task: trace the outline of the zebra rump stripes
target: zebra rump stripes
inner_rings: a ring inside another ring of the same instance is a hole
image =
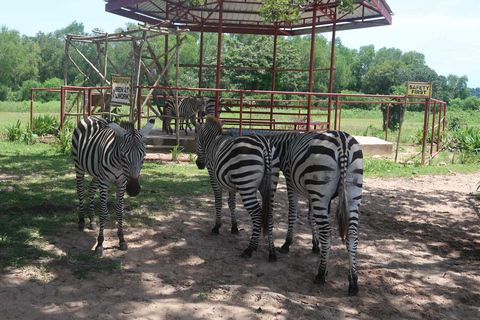
[[[77,192],[79,199],[79,229],[83,231],[85,226],[83,199],[84,195],[84,182],[85,172],[93,177],[89,190],[89,207],[90,229],[96,229],[96,224],[94,218],[94,208],[93,201],[97,188],[100,187],[100,229],[95,254],[103,255],[104,227],[107,213],[107,195],[108,187],[114,182],[116,186],[117,203],[115,210],[118,223],[118,234],[121,250],[127,250],[128,247],[123,234],[123,199],[125,191],[131,196],[136,196],[140,191],[139,178],[146,152],[142,139],[154,127],[154,119],[150,120],[140,131],[134,129],[133,122],[123,122],[119,125],[107,122],[106,120],[90,116],[79,122],[73,134],[72,141],[73,156],[75,164],[77,187]]]
[[[319,270],[315,280],[316,283],[323,284],[327,273],[327,266],[331,243],[331,230],[329,220],[329,214],[331,201],[334,197],[339,196],[339,202],[336,216],[342,241],[346,241],[346,246],[349,253],[349,295],[357,295],[359,290],[355,256],[358,243],[358,236],[357,232],[359,207],[362,195],[363,167],[363,155],[359,144],[353,137],[346,133],[338,131],[330,131],[323,133],[308,132],[303,134],[297,133],[288,133],[266,136],[274,146],[280,161],[280,168],[283,172],[286,179],[289,202],[289,217],[287,237],[285,243],[279,251],[283,253],[287,253],[292,242],[297,213],[298,194],[305,196],[309,201],[309,217],[312,229],[313,252],[319,252],[318,238],[321,246]]]
[[[224,134],[219,120],[209,115],[206,119],[205,124],[199,125],[196,137],[196,149],[198,158],[196,162],[198,168],[203,169],[207,167],[215,199],[216,222],[211,234],[218,234],[221,223],[222,197],[222,189],[227,189],[229,193],[229,206],[232,216],[232,233],[238,233],[235,216],[235,196],[238,191],[246,209],[250,214],[253,226],[252,237],[248,248],[244,250],[241,256],[246,258],[251,257],[253,252],[257,249],[262,225],[264,234],[268,231],[269,249],[269,261],[276,261],[276,256],[272,236],[273,221],[272,216],[272,204],[278,178],[278,172],[272,171],[272,150],[269,142],[263,137],[254,135],[235,138]],[[262,196],[262,207],[258,204],[257,195],[258,189]]]

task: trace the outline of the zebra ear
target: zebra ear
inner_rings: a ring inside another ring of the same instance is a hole
[[[148,123],[140,130],[140,134],[143,136],[146,136],[154,126],[155,120],[156,119],[150,119]]]
[[[116,135],[121,136],[123,137],[127,131],[120,126],[114,122],[111,122],[108,124],[111,129],[115,131]]]

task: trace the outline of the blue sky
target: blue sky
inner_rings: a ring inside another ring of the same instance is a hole
[[[394,47],[405,51],[416,51],[425,54],[427,65],[441,75],[455,74],[459,76],[465,75],[469,78],[468,87],[480,87],[480,9],[480,0],[423,0],[419,1],[393,0],[386,0],[394,13],[392,26],[378,27],[359,30],[342,31],[337,33],[345,46],[357,49],[365,45],[373,44],[377,50],[382,47]],[[0,25],[5,25],[9,29],[14,29],[25,35],[34,36],[37,32],[42,31],[46,33],[63,28],[75,20],[83,23],[87,32],[98,28],[110,33],[119,27],[124,27],[126,23],[132,20],[105,12],[105,4],[103,0],[85,0],[81,1],[67,0],[30,0],[26,1],[3,1],[0,12]],[[323,34],[330,40],[331,34]]]

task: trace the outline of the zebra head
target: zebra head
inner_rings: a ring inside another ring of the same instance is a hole
[[[197,157],[196,164],[199,169],[204,169],[206,164],[206,154],[208,150],[209,145],[212,143],[216,136],[223,134],[222,123],[217,119],[214,116],[208,115],[204,124],[198,124],[196,128],[197,129],[196,138],[196,149]]]
[[[208,98],[204,97],[200,95],[196,95],[198,96],[195,96],[197,107],[198,110],[201,118],[205,117],[207,108]]]
[[[139,180],[140,172],[143,166],[144,158],[146,154],[146,149],[142,140],[154,126],[155,120],[151,119],[141,130],[135,130],[133,122],[122,121],[120,126],[113,122],[109,123],[109,127],[115,131],[123,172],[127,181],[126,190],[128,195],[133,197],[138,195],[140,188]]]

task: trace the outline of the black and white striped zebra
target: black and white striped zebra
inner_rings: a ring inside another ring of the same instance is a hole
[[[206,107],[206,115],[215,115],[215,106],[216,106],[215,102],[215,98],[209,97],[211,98],[207,98]],[[224,99],[222,98],[220,98],[218,102],[219,113],[218,116],[219,118],[223,110],[228,111],[226,112],[231,112],[231,110],[228,106],[224,105]]]
[[[98,255],[103,255],[104,227],[107,213],[107,192],[110,185],[115,182],[116,188],[117,202],[115,210],[118,223],[118,234],[121,250],[127,250],[128,248],[123,232],[123,199],[125,191],[131,196],[136,196],[140,191],[139,177],[143,164],[146,150],[142,140],[154,126],[154,119],[150,120],[140,131],[136,130],[132,122],[123,122],[119,125],[113,122],[109,123],[105,120],[91,116],[79,122],[72,136],[73,157],[75,164],[77,187],[77,192],[79,199],[79,229],[83,231],[85,227],[84,208],[83,202],[84,194],[84,178],[86,172],[93,177],[89,190],[89,207],[90,229],[96,229],[93,200],[98,186],[100,190],[100,227],[97,246],[94,252]]]
[[[187,126],[191,131],[192,129],[188,124],[189,119],[194,127],[196,127],[196,117],[198,113],[200,113],[200,117],[204,118],[206,109],[206,98],[199,96],[194,97],[188,97],[183,99],[179,101],[179,117],[184,118],[187,125],[186,125],[184,130],[186,135],[188,135]],[[165,131],[169,134],[173,134],[173,131],[170,125],[172,118],[168,118],[171,117],[176,116],[176,110],[175,105],[173,101],[168,98],[165,102],[165,115],[170,117],[165,118]],[[182,121],[179,122],[182,124]]]
[[[228,202],[232,217],[232,233],[238,233],[235,215],[235,196],[237,192],[240,194],[242,201],[252,220],[253,228],[251,240],[248,248],[244,250],[241,256],[246,258],[251,257],[253,252],[257,249],[261,230],[263,224],[263,234],[267,233],[267,223],[268,225],[269,261],[277,261],[272,236],[273,221],[272,216],[272,204],[278,178],[278,172],[273,172],[272,157],[273,151],[268,140],[261,136],[253,135],[234,138],[223,133],[221,121],[209,115],[204,124],[199,125],[196,137],[197,166],[200,170],[207,167],[215,199],[215,208],[216,218],[212,234],[218,234],[221,226],[222,194],[222,189],[226,189],[230,193]],[[262,194],[262,207],[257,201],[257,189]]]
[[[285,133],[266,136],[274,146],[280,161],[280,168],[284,174],[286,179],[289,202],[289,217],[287,237],[285,243],[279,251],[283,253],[287,253],[292,242],[297,213],[298,194],[305,196],[309,201],[309,218],[312,229],[313,252],[320,252],[321,256],[319,270],[315,280],[316,283],[323,284],[327,273],[327,266],[331,243],[331,230],[329,220],[330,203],[333,198],[339,195],[339,202],[336,215],[341,239],[346,242],[350,265],[349,276],[349,296],[358,294],[356,262],[355,256],[358,243],[358,237],[357,230],[359,218],[359,207],[362,195],[363,167],[363,156],[361,148],[357,141],[347,133],[338,131],[329,131],[322,133],[309,132],[305,133]],[[320,240],[321,252],[318,247],[318,239]]]

